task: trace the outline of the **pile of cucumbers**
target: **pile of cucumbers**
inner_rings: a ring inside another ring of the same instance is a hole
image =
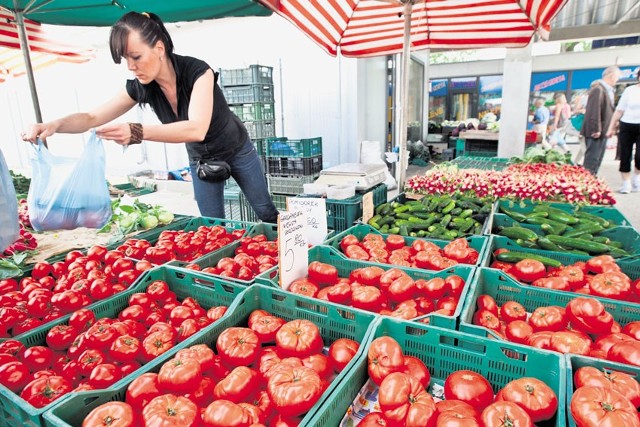
[[[510,238],[521,246],[529,248],[571,253],[583,255],[595,255],[608,254],[614,257],[623,257],[631,255],[623,249],[622,242],[612,240],[606,236],[602,236],[598,234],[617,225],[601,217],[578,210],[572,213],[547,205],[542,204],[535,206],[531,212],[527,214],[515,211],[501,205],[498,210],[516,221],[513,226],[499,227],[497,234]],[[532,229],[521,226],[520,223],[538,226],[545,234],[541,235]]]
[[[398,234],[403,236],[424,237],[446,240],[453,240],[461,236],[472,234],[481,234],[484,222],[491,212],[491,200],[456,194],[452,195],[428,195],[419,200],[392,201],[378,206],[375,210],[375,214],[367,223],[384,234]]]

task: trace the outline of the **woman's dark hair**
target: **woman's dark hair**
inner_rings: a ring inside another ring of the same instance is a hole
[[[131,31],[138,31],[142,39],[150,46],[154,46],[158,40],[162,41],[169,58],[173,53],[173,43],[168,32],[160,18],[155,13],[148,13],[128,12],[119,19],[112,27],[109,42],[111,54],[113,59],[116,64],[121,64],[121,59],[125,56],[128,41],[128,37]]]

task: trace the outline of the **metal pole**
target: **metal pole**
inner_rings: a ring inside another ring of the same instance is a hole
[[[24,17],[22,11],[17,10],[16,0],[14,0],[16,24],[17,26],[20,44],[23,56],[31,94],[36,120],[39,124],[43,122],[36,86],[34,76],[33,70],[30,58],[30,53],[27,36],[24,23]]]
[[[407,149],[408,104],[409,84],[410,48],[411,20],[412,9],[414,0],[402,0],[404,4],[404,37],[402,59],[401,99],[401,105],[399,133],[399,163],[400,169],[398,175],[398,190],[402,192],[406,176],[406,171],[408,166],[406,153]]]

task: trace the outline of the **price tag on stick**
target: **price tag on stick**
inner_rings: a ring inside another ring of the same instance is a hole
[[[279,284],[283,289],[287,290],[292,282],[297,279],[306,277],[308,266],[308,242],[306,233],[307,223],[306,213],[302,211],[292,211],[294,212],[281,213],[278,218],[278,246]]]
[[[366,193],[362,196],[363,204],[363,209],[362,222],[366,224],[374,215],[374,210],[373,193],[374,192],[370,191]]]
[[[287,205],[287,211],[301,211],[305,212],[307,221],[307,237],[310,244],[315,246],[323,243],[326,238],[327,232],[327,225],[326,202],[324,198],[302,197],[289,197],[286,199]]]

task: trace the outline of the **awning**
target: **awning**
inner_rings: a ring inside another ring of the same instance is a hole
[[[401,3],[411,3],[411,50],[431,48],[462,49],[489,47],[525,47],[537,32],[543,38],[548,35],[550,21],[568,0],[478,0],[471,2],[467,0],[446,0],[436,1],[414,0],[381,1],[369,0],[327,0],[319,1],[297,0],[259,0],[267,7],[289,20],[330,54],[336,56],[339,50],[344,57],[360,57],[377,56],[402,52],[404,39],[404,7]]]

